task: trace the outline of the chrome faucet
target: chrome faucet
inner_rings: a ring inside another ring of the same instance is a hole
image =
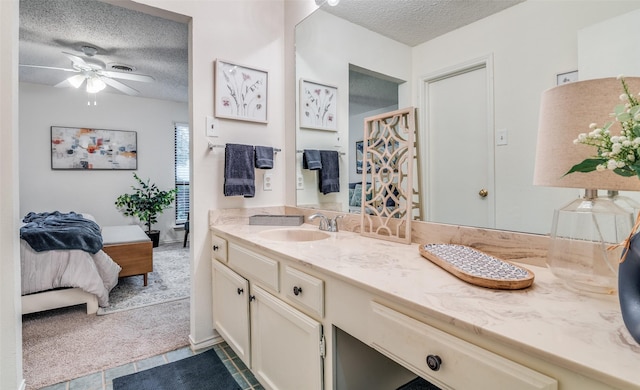
[[[309,218],[309,220],[313,220],[317,218],[320,218],[319,226],[319,230],[328,231],[329,231],[329,224],[328,220],[326,216],[320,213],[312,214]]]
[[[339,231],[338,226],[338,219],[343,217],[342,215],[338,215],[333,219],[329,219],[329,231],[332,232],[337,232]]]
[[[338,232],[338,219],[343,217],[342,215],[336,216],[334,219],[328,218],[324,215],[320,213],[317,213],[310,216],[308,220],[313,220],[317,218],[320,218],[319,226],[319,230],[333,232]]]

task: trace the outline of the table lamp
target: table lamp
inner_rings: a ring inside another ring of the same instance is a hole
[[[615,78],[603,78],[569,83],[544,91],[541,98],[534,177],[534,185],[585,189],[583,196],[554,211],[547,261],[548,266],[554,275],[563,280],[569,287],[588,292],[612,294],[617,290],[617,270],[622,247],[611,250],[611,246],[620,243],[628,237],[633,226],[633,215],[631,211],[616,204],[613,197],[598,197],[598,190],[617,191],[640,190],[640,180],[637,176],[628,177],[620,176],[609,170],[584,173],[578,172],[565,175],[573,166],[597,154],[597,149],[592,146],[573,143],[579,134],[591,132],[590,123],[596,123],[599,127],[616,120],[613,114],[615,106],[622,104],[620,97],[624,92],[621,82]],[[640,78],[624,78],[632,93],[640,92]],[[612,134],[620,134],[620,123],[614,123],[610,129]]]

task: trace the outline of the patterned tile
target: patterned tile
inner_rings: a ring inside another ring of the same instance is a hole
[[[80,378],[74,379],[69,382],[69,390],[104,390],[103,375],[103,371],[88,375]]]
[[[136,362],[127,364],[82,377],[74,379],[70,381],[57,384],[41,389],[42,390],[113,390],[112,380],[117,377],[126,375],[192,356],[195,354],[204,352],[204,350],[195,353],[188,347],[183,348]],[[244,364],[230,347],[224,342],[214,346],[213,348],[233,376],[236,381],[243,390],[264,390],[253,374]]]

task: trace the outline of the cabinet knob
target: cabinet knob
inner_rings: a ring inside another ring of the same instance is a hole
[[[238,295],[241,295],[243,292],[244,291],[243,288],[237,288],[237,291]]]
[[[294,285],[293,290],[294,295],[298,296],[298,295],[302,293],[302,287],[295,286]]]
[[[256,299],[255,295],[250,295],[249,297],[249,301],[251,302],[255,300]]]
[[[437,355],[428,355],[426,359],[427,366],[432,370],[434,371],[438,371],[439,370],[442,363],[442,362],[441,358]]]
[[[218,251],[219,247],[218,245],[213,245],[213,249],[214,251]]]

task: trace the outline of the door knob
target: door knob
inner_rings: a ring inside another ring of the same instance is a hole
[[[479,194],[479,196],[484,198],[485,197],[488,195],[488,191],[485,189],[481,189],[478,194]]]

